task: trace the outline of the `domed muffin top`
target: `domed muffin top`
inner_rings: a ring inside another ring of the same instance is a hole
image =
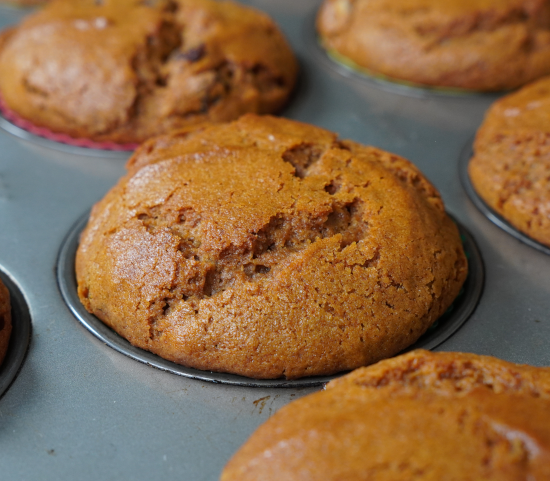
[[[29,16],[18,26],[4,32],[0,44],[0,91],[8,107],[27,120],[56,132],[101,141],[138,142],[171,129],[208,121],[221,122],[235,119],[245,112],[267,113],[277,111],[284,105],[295,82],[297,64],[288,44],[274,22],[266,15],[254,9],[228,1],[204,0],[85,0],[77,2],[58,0]]]
[[[456,227],[446,214],[439,194],[411,163],[395,155],[349,141],[341,141],[330,131],[288,120],[250,115],[230,124],[205,128],[201,131],[175,133],[146,142],[128,163],[128,174],[94,208],[76,257],[80,297],[85,307],[137,345],[188,366],[267,378],[327,374],[356,367],[390,356],[410,345],[452,304],[466,276],[467,266]]]
[[[548,479],[550,475],[550,369],[514,364],[490,357],[463,353],[415,351],[353,372],[328,384],[326,390],[304,397],[284,407],[259,428],[229,462],[221,476],[221,481],[276,480],[393,480],[485,479],[490,480]]]

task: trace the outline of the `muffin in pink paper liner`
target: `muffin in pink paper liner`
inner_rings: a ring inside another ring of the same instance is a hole
[[[32,125],[33,132],[51,139],[58,134],[99,143],[134,144],[176,128],[187,128],[206,122],[224,122],[237,118],[246,112],[265,113],[276,112],[284,106],[295,83],[297,63],[285,39],[273,21],[261,12],[229,1],[201,0],[116,0],[70,2],[55,0],[38,12],[29,16],[17,27],[4,31],[0,39],[0,91],[9,110]],[[46,133],[35,129],[46,128]]]
[[[75,138],[66,134],[53,132],[47,128],[38,126],[20,116],[6,105],[2,96],[0,94],[0,112],[7,121],[25,131],[32,134],[52,141],[74,146],[79,147],[104,150],[121,151],[132,151],[136,149],[139,143],[131,143],[121,144],[113,142],[97,142],[84,138]]]

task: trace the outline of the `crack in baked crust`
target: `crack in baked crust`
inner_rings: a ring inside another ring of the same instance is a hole
[[[172,0],[168,1],[106,0],[102,2],[81,2],[62,5],[50,4],[4,36],[0,44],[0,69],[11,74],[0,78],[0,89],[8,106],[20,115],[34,123],[72,136],[119,142],[139,142],[172,129],[195,125],[206,121],[221,122],[232,120],[246,112],[265,113],[276,112],[284,106],[294,85],[297,69],[296,61],[286,41],[275,25],[266,15],[238,4],[208,0]]]
[[[304,124],[274,117],[247,115],[233,123],[171,134],[152,140],[140,147],[128,164],[128,175],[95,207],[77,253],[77,274],[81,299],[86,308],[138,345],[179,362],[200,368],[227,370],[262,377],[297,377],[348,369],[399,351],[415,340],[445,311],[459,291],[468,270],[456,227],[445,213],[439,194],[411,163],[395,155],[336,138],[336,134]]]

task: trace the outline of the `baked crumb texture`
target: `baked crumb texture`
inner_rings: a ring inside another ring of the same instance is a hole
[[[232,120],[247,112],[262,113],[276,112],[284,106],[295,83],[297,64],[288,44],[274,22],[261,12],[229,1],[202,0],[54,0],[39,12],[26,18],[18,27],[4,31],[0,43],[0,90],[8,107],[36,125],[73,136],[122,143],[140,142],[154,135],[206,121],[221,122]]]
[[[468,480],[550,480],[550,369],[509,363],[492,357],[460,353],[435,353],[419,350],[356,371],[328,384],[326,390],[304,397],[284,407],[259,428],[229,462],[221,477],[222,481],[274,480],[303,481],[322,481]]]
[[[486,203],[505,218],[515,227],[540,243],[550,246],[550,78],[545,78],[527,86],[515,93],[502,98],[491,106],[477,134],[474,146],[474,155],[469,164],[469,175],[476,190]]]
[[[0,364],[2,363],[5,357],[7,350],[12,329],[11,314],[10,297],[9,292],[5,285],[0,281]]]
[[[489,91],[515,88],[550,73],[550,3],[546,0],[486,0],[482,1],[444,0],[325,0],[318,14],[317,29],[325,46],[352,60],[358,65],[387,76],[424,85]]]
[[[133,344],[178,363],[200,369],[234,373],[257,378],[293,378],[333,373],[365,365],[395,354],[415,342],[454,300],[467,274],[467,264],[456,226],[446,214],[438,192],[409,161],[395,155],[349,141],[339,141],[334,133],[286,119],[248,115],[231,124],[209,127],[199,132],[179,132],[147,141],[128,162],[128,174],[94,207],[77,254],[78,293],[85,307]]]

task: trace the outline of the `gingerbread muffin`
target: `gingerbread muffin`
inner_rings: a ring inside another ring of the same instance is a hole
[[[460,353],[433,353],[418,350],[356,371],[327,385],[326,390],[305,397],[285,406],[257,430],[227,465],[221,476],[222,481],[274,480],[297,481],[322,481],[475,480],[550,480],[550,369],[513,364],[491,357]]]
[[[128,174],[94,207],[77,253],[76,268],[79,295],[84,307],[133,344],[175,362],[198,369],[227,372],[258,378],[291,378],[329,374],[366,365],[395,354],[415,342],[454,300],[467,274],[467,266],[457,228],[446,214],[439,194],[410,162],[384,151],[337,139],[336,135],[316,127],[284,119],[248,115],[231,124],[208,127],[201,131],[175,133],[147,141],[128,162]]]
[[[318,15],[317,26],[322,42],[327,49],[369,71],[396,79],[423,85],[489,91],[515,88],[550,73],[550,3],[546,0],[345,0],[325,0]]]
[[[12,329],[11,316],[10,296],[7,288],[0,279],[0,364],[2,364],[6,354]]]
[[[491,106],[477,134],[474,145],[474,154],[469,165],[469,173],[473,186],[486,203],[505,218],[515,227],[540,243],[550,246],[550,78],[545,78],[525,87],[519,91],[500,99]]]
[[[228,1],[204,0],[85,0],[79,1],[55,0],[37,13],[28,17],[16,28],[5,31],[0,43],[0,91],[8,108],[35,125],[57,132],[101,142],[135,143],[170,130],[206,122],[222,122],[232,120],[247,112],[262,113],[276,112],[283,107],[295,83],[297,63],[284,37],[271,19],[259,11]]]

